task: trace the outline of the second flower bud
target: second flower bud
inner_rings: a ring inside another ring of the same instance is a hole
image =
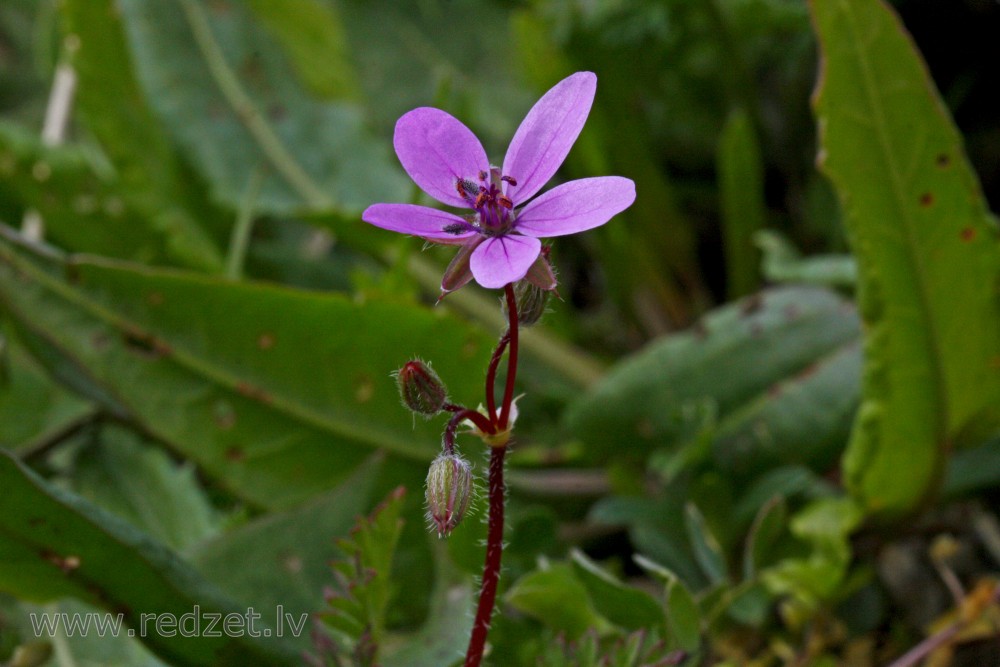
[[[397,372],[396,377],[401,399],[405,407],[414,412],[429,417],[441,412],[447,400],[447,389],[436,373],[425,363],[419,360],[410,360]]]

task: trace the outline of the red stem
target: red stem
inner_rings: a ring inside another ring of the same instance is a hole
[[[489,468],[489,512],[487,546],[477,611],[465,661],[465,667],[479,667],[482,660],[495,602],[500,573],[503,544],[505,489],[503,477],[504,459],[507,447],[503,445],[492,447]],[[487,401],[489,412],[496,426],[495,432],[501,432],[507,429],[512,406],[517,364],[518,338],[518,318],[513,286],[509,284],[504,287],[509,317],[509,328],[501,338],[490,364],[487,375]],[[500,416],[496,419],[494,387],[497,370],[504,348],[508,348],[508,366],[504,393]]]
[[[501,358],[510,340],[509,330],[503,334],[497,346],[489,363],[486,380],[486,396],[487,410],[491,421],[495,426],[498,422],[495,398],[495,385],[496,375]]]
[[[479,667],[484,653],[487,635],[490,627],[500,573],[503,539],[505,490],[503,475],[504,458],[507,446],[492,447],[489,468],[489,519],[486,556],[477,611],[464,665],[468,667]]]
[[[479,412],[474,410],[463,408],[459,408],[448,422],[444,434],[443,448],[446,454],[452,454],[454,450],[454,442],[456,429],[461,422],[467,419],[473,422],[482,431],[492,435],[495,431],[493,426],[486,417]]]
[[[512,284],[506,284],[505,293],[509,318],[509,325],[508,334],[509,340],[508,363],[508,369],[502,406],[498,425],[501,432],[507,429],[513,398],[514,386],[518,360],[518,314],[514,291]]]

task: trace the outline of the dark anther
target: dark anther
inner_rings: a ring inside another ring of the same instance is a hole
[[[453,223],[445,226],[443,230],[445,233],[457,235],[468,231],[467,225],[463,223]]]
[[[459,179],[456,184],[456,188],[460,196],[466,199],[471,197],[481,189],[481,186],[470,180],[466,179]]]
[[[482,207],[489,199],[489,195],[486,191],[481,191],[478,195],[475,200],[474,207],[478,209]]]
[[[480,171],[479,174],[479,180],[485,182],[486,182],[489,176],[488,172],[484,171]]]
[[[510,176],[502,176],[500,181],[506,182],[512,186],[516,186],[517,184],[517,180]]]
[[[511,199],[503,195],[499,195],[497,198],[497,202],[503,207],[510,210],[513,206]]]

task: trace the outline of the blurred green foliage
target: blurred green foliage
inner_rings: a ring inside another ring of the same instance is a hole
[[[295,664],[438,666],[458,662],[465,647],[485,526],[473,515],[443,544],[425,530],[419,492],[442,424],[412,420],[399,405],[390,372],[418,354],[432,361],[457,401],[474,400],[501,319],[495,297],[471,286],[433,305],[447,252],[364,225],[359,212],[373,202],[424,201],[391,154],[393,124],[409,108],[437,105],[469,124],[495,161],[537,95],[574,70],[595,71],[599,88],[590,120],[556,180],[618,173],[637,182],[637,203],[605,227],[554,244],[561,295],[540,327],[524,333],[517,442],[512,454],[504,577],[487,660],[493,665],[885,664],[937,631],[922,657],[985,665],[1000,660],[980,621],[1000,614],[990,573],[1000,564],[997,506],[1000,406],[1000,254],[989,202],[1000,202],[1000,123],[994,99],[1000,6],[983,0],[811,0],[423,0],[7,0],[0,5],[0,664],[204,665]],[[142,614],[260,610],[264,627],[276,631],[278,606],[293,616],[326,611],[331,622],[280,637],[35,635],[30,614],[111,612],[135,629]],[[65,121],[45,119],[66,92]]]

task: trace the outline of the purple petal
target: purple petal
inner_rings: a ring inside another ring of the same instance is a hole
[[[630,206],[635,201],[635,186],[631,179],[615,176],[574,180],[556,187],[528,203],[519,211],[514,228],[520,233],[535,237],[553,237],[585,231],[604,224],[614,216]]]
[[[460,196],[456,189],[456,182],[460,179],[478,180],[480,171],[489,171],[489,163],[486,153],[476,136],[462,123],[444,111],[428,107],[421,107],[404,114],[397,122],[394,135],[395,150],[404,168],[413,180],[428,194],[444,204],[468,208],[468,202]]]
[[[540,253],[541,247],[540,241],[534,238],[514,235],[507,235],[488,239],[476,248],[472,254],[470,264],[474,277],[479,284],[487,288],[501,288],[523,278]]]
[[[596,90],[596,75],[590,72],[578,72],[559,82],[536,103],[522,122],[510,143],[503,163],[502,174],[514,178],[518,185],[507,187],[506,194],[516,203],[523,203],[536,193],[553,175],[564,160],[578,136],[589,114]]]
[[[370,205],[361,216],[364,221],[384,229],[420,237],[440,243],[451,244],[462,243],[466,239],[478,233],[474,229],[457,233],[444,232],[445,227],[452,225],[468,225],[462,218],[453,214],[423,206],[408,204],[382,204]]]

